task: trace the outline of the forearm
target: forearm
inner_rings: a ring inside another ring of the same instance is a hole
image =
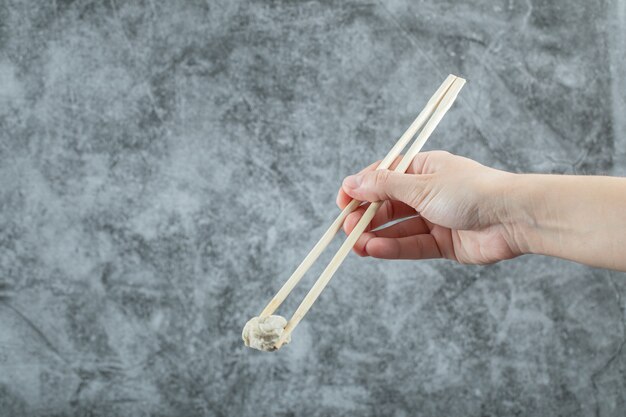
[[[510,179],[510,184],[503,200],[510,220],[512,238],[522,253],[534,253],[560,257],[589,265],[626,271],[626,178],[593,176],[538,175],[528,174],[514,174]]]

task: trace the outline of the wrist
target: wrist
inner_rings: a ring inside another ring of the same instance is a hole
[[[498,198],[500,210],[497,224],[505,230],[504,237],[514,253],[519,255],[532,253],[559,257],[590,265],[626,271],[626,262],[623,255],[626,242],[623,232],[626,228],[626,219],[623,214],[626,203],[626,179],[606,177],[501,173]]]
[[[518,255],[536,253],[543,253],[541,235],[539,231],[546,228],[548,214],[545,209],[546,205],[543,203],[540,176],[531,174],[519,174],[504,172],[499,193],[500,205],[499,221],[506,231],[506,239],[511,249]]]

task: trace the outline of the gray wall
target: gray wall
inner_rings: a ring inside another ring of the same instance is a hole
[[[264,354],[246,349],[239,338],[242,325],[262,308],[338,212],[333,201],[342,178],[385,154],[448,72],[467,77],[469,84],[426,148],[447,150],[511,171],[626,175],[626,4],[622,1],[474,1],[462,5],[452,1],[209,1],[205,2],[45,1],[0,1],[0,416],[343,416],[510,416],[623,416],[626,405],[626,275],[533,255],[486,267],[460,266],[448,261],[387,262],[350,256],[294,335],[293,343],[277,354]],[[325,263],[321,261],[280,311],[289,316]]]

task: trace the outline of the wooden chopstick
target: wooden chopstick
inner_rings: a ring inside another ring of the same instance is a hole
[[[278,350],[312,306],[350,251],[372,219],[382,202],[372,202],[348,237],[344,242],[304,299],[287,324],[276,345]],[[404,173],[412,162],[436,127],[452,105],[466,81],[461,78],[457,77],[424,127],[397,167],[393,171]]]
[[[358,207],[360,202],[356,200],[352,200],[342,211],[304,259],[277,293],[262,311],[259,317],[265,317],[271,315],[282,303],[312,265],[330,243],[343,224],[346,217]],[[425,107],[377,167],[377,169],[388,169],[417,132],[432,115],[442,99],[457,77],[453,75],[448,76],[427,103]]]

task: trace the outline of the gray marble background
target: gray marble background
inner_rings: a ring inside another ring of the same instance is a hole
[[[387,262],[350,256],[294,335],[293,343],[275,355],[245,349],[239,337],[242,325],[262,308],[336,215],[335,194],[342,178],[385,154],[448,72],[467,77],[469,84],[426,148],[448,150],[509,171],[626,175],[626,5],[624,1],[406,1],[70,1],[0,0],[0,416],[626,416],[626,275],[534,255],[486,267],[460,266],[447,261]],[[279,312],[289,316],[330,257],[330,250]]]

